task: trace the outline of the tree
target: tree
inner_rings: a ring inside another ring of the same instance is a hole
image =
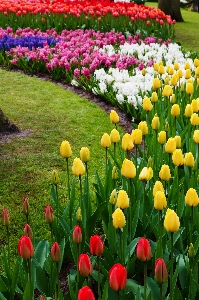
[[[158,8],[162,10],[166,15],[170,15],[173,20],[175,19],[178,22],[182,22],[184,21],[181,14],[180,5],[180,0],[158,0]]]
[[[14,124],[12,122],[11,123],[0,108],[0,133],[7,133],[7,134],[9,133],[20,132],[19,128]]]

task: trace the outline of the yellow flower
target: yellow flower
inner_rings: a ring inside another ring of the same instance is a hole
[[[161,169],[159,173],[159,176],[161,180],[167,181],[171,178],[170,169],[168,165],[162,165]]]
[[[163,145],[164,144],[166,143],[166,132],[164,131],[160,131],[158,134],[158,140],[159,144]]]
[[[199,78],[197,78],[197,86],[199,86]]]
[[[187,192],[185,196],[185,201],[188,206],[192,206],[196,207],[199,203],[199,200],[198,195],[195,189],[191,188],[187,191]]]
[[[87,163],[90,159],[90,150],[86,147],[82,147],[80,151],[80,159],[85,163]]]
[[[182,78],[183,74],[182,69],[179,69],[177,75],[178,73],[178,77],[181,78]]]
[[[158,72],[160,75],[165,74],[165,69],[163,65],[160,65],[158,69]]]
[[[73,175],[78,176],[80,176],[84,174],[85,172],[85,167],[83,163],[79,158],[75,158],[73,162],[72,169]]]
[[[164,225],[165,229],[169,232],[177,232],[179,230],[180,224],[179,218],[175,212],[175,211],[168,208],[166,213],[164,221]]]
[[[199,67],[199,59],[195,58],[194,61],[194,65],[195,67]]]
[[[138,129],[142,131],[142,134],[143,136],[148,134],[148,126],[146,121],[141,121],[138,125]]]
[[[195,70],[195,76],[198,77],[199,75],[199,65]]]
[[[152,121],[151,125],[153,130],[158,130],[160,125],[159,117],[156,115],[155,115],[152,120]]]
[[[147,72],[145,68],[143,68],[142,71],[142,75],[145,76]]]
[[[153,63],[154,71],[158,71],[159,65],[158,63],[154,63],[154,65]]]
[[[151,179],[153,176],[153,171],[151,167],[147,168],[149,167],[144,167],[141,171],[139,175],[139,180],[143,181],[147,181]]]
[[[63,158],[67,158],[71,157],[72,153],[71,147],[69,142],[65,140],[65,141],[62,142],[60,146],[60,153]]]
[[[190,79],[191,77],[191,70],[189,69],[188,68],[185,72],[185,76],[184,74],[185,79]]]
[[[190,63],[187,61],[186,60],[184,67],[185,70],[190,69]]]
[[[193,89],[193,84],[191,83],[187,83],[186,86],[186,93],[189,94],[193,94],[194,88]]]
[[[134,146],[132,138],[130,134],[128,133],[124,134],[124,135],[122,139],[122,149],[126,151],[128,150],[132,150]]]
[[[168,122],[166,122],[165,127],[165,131],[168,132],[170,127]]]
[[[121,173],[124,177],[129,178],[134,178],[136,175],[136,169],[134,164],[131,160],[125,159],[124,159],[121,170]]]
[[[142,131],[139,129],[134,129],[133,131],[132,129],[131,137],[133,141],[133,143],[137,145],[140,144],[141,144],[142,140]]]
[[[190,243],[190,248],[189,246],[188,254],[189,258],[194,258],[196,253],[195,254],[195,250],[194,247],[192,243]]]
[[[176,117],[180,115],[180,108],[178,104],[173,104],[175,105],[172,105],[171,111],[171,115],[174,117]]]
[[[174,74],[171,79],[170,83],[172,86],[176,86],[178,82],[178,76],[175,74]]]
[[[176,61],[174,64],[174,70],[177,70],[175,71],[179,70],[179,65]]]
[[[170,96],[170,103],[173,104],[176,102],[176,98],[175,94],[172,94],[172,96]]]
[[[147,111],[151,111],[153,107],[152,103],[151,102],[150,98],[147,97],[143,99],[142,105],[144,110]]]
[[[168,97],[172,95],[173,93],[173,91],[170,85],[165,85],[163,90],[162,93],[163,96]]]
[[[79,207],[76,214],[76,220],[77,222],[81,222],[82,220],[81,208]]]
[[[127,194],[126,191],[122,190],[120,190],[118,194],[117,199],[116,206],[122,209],[128,208],[129,206],[129,199]]]
[[[166,197],[164,193],[165,192],[159,191],[158,190],[155,194],[154,199],[154,208],[158,210],[164,210],[162,209],[166,208],[167,204]]]
[[[199,124],[199,117],[197,113],[193,113],[191,116],[190,121],[193,126],[198,126]]]
[[[172,156],[172,160],[175,166],[178,166],[183,165],[184,161],[184,159],[183,154],[181,149],[177,149],[173,152]]]
[[[191,116],[193,113],[193,109],[191,104],[187,104],[185,108],[185,112],[184,113],[185,117],[191,117]]]
[[[197,99],[193,99],[191,103],[191,104],[193,110],[193,114],[194,113],[198,112],[199,108],[198,106],[198,102]]]
[[[105,148],[109,148],[111,144],[111,140],[109,135],[106,133],[104,133],[101,139],[101,146]]]
[[[158,102],[158,97],[157,92],[153,92],[151,96],[151,100],[153,103]]]
[[[120,135],[118,131],[114,128],[111,132],[110,134],[110,138],[112,143],[116,143],[120,141]]]
[[[161,80],[160,82],[159,78],[154,78],[152,85],[153,89],[156,90],[160,88],[161,86]]]
[[[169,138],[165,146],[165,152],[169,153],[173,153],[176,149],[176,142],[175,138]]]
[[[181,136],[175,136],[174,139],[175,137],[176,144],[176,148],[181,148]]]
[[[164,194],[164,189],[163,185],[161,181],[156,181],[153,188],[153,197],[155,197],[156,192],[159,191],[163,192]]]
[[[174,70],[172,66],[169,66],[168,70],[167,71],[169,75],[173,75],[174,74]]]
[[[112,179],[115,180],[118,178],[118,174],[116,166],[113,166],[112,173]]]
[[[119,116],[115,110],[111,110],[110,115],[110,121],[115,124],[118,123],[119,123]]]
[[[192,153],[190,152],[189,152],[185,154],[184,163],[185,166],[192,167],[194,166],[194,157]]]
[[[125,216],[124,215],[123,211],[119,208],[118,207],[112,215],[113,221],[113,226],[116,228],[123,228],[126,224]]]
[[[199,144],[199,130],[195,130],[193,135],[193,139],[195,143]]]
[[[166,76],[164,82],[165,85],[169,85],[170,81],[170,80],[169,76]]]
[[[57,184],[59,183],[59,179],[58,174],[56,170],[53,170],[52,173],[52,183],[56,185]]]
[[[117,194],[116,189],[114,189],[111,194],[110,197],[109,202],[111,203],[109,204],[115,205],[117,201]]]

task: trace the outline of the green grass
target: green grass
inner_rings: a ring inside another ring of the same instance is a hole
[[[79,156],[80,149],[84,146],[89,148],[91,153],[91,160],[88,165],[91,183],[95,181],[94,174],[96,169],[100,174],[104,174],[105,159],[105,151],[100,144],[101,137],[105,131],[109,133],[114,127],[110,122],[109,116],[95,104],[72,93],[53,83],[17,73],[0,70],[0,106],[8,118],[21,128],[21,130],[29,130],[31,134],[24,137],[10,139],[6,142],[0,142],[0,211],[5,207],[9,210],[11,218],[11,241],[15,248],[14,254],[18,253],[16,245],[18,240],[23,233],[23,226],[25,223],[25,215],[22,214],[22,202],[24,197],[28,197],[31,208],[30,218],[35,227],[37,237],[44,238],[48,235],[48,226],[44,219],[44,207],[50,203],[50,193],[51,173],[53,169],[57,170],[60,177],[59,192],[59,198],[62,204],[66,203],[66,192],[67,188],[66,171],[66,161],[60,156],[59,149],[60,145],[63,140],[68,140],[71,145],[73,153],[70,163],[70,170],[74,158]],[[0,243],[4,245],[6,238],[6,232],[0,223]],[[121,135],[123,131],[119,129]]]
[[[175,40],[173,41],[180,43],[183,48],[187,51],[196,52],[199,54],[199,13],[190,11],[185,9],[181,8],[181,13],[184,20],[184,22],[179,22],[175,24]],[[149,6],[152,6],[157,8],[157,3],[153,2],[146,2],[145,4]]]

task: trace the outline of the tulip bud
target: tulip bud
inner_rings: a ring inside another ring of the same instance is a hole
[[[106,133],[104,133],[101,139],[101,146],[105,148],[109,148],[111,144],[111,140],[109,135]]]
[[[158,258],[155,263],[155,278],[157,282],[161,284],[167,281],[168,275],[167,269],[164,261],[162,258]]]
[[[176,117],[180,115],[180,108],[178,104],[174,104],[171,109],[171,115],[174,117]]]
[[[21,257],[25,259],[28,259],[34,256],[34,249],[30,238],[26,236],[22,236],[19,241],[18,244],[18,252]]]
[[[199,75],[199,65],[195,70],[195,77],[197,78]]]
[[[122,290],[126,287],[127,279],[127,272],[125,267],[118,263],[116,264],[114,264],[112,268],[109,271],[108,275],[109,283],[111,288],[116,291],[121,290]]]
[[[193,113],[191,116],[190,121],[193,126],[198,126],[199,124],[199,117],[197,113]]]
[[[162,145],[164,145],[166,142],[166,131],[160,131],[158,134],[158,142]]]
[[[59,183],[59,179],[58,174],[56,170],[53,170],[52,173],[52,182],[55,186],[56,185]]]
[[[51,248],[51,257],[54,262],[59,262],[61,259],[61,251],[59,246],[57,242],[54,242],[54,243]]]
[[[142,134],[143,136],[148,134],[148,126],[146,122],[147,121],[141,121],[138,125],[138,129],[142,131]]]
[[[168,97],[172,95],[173,93],[173,91],[170,85],[165,85],[163,90],[162,93],[163,96]]]
[[[175,94],[172,94],[170,97],[170,102],[171,104],[175,104],[176,100],[176,98]]]
[[[131,135],[133,142],[133,143],[137,145],[142,143],[142,131],[139,129],[135,129],[133,130],[132,131]]]
[[[185,117],[189,117],[190,118],[193,113],[193,109],[191,104],[187,104],[185,108],[185,112],[184,113]]]
[[[152,256],[151,247],[149,241],[145,238],[140,238],[137,244],[136,252],[137,254],[138,259],[140,259],[142,261],[146,261],[150,260]]]
[[[118,143],[120,140],[120,135],[118,131],[114,128],[111,132],[110,134],[110,138],[112,143]]]
[[[197,86],[199,86],[199,78],[197,78]]]
[[[62,142],[60,148],[60,153],[63,158],[68,158],[72,156],[72,152],[71,147],[69,142],[65,140],[65,141]]]
[[[168,165],[162,165],[161,169],[159,173],[159,176],[161,180],[167,181],[171,178],[170,169]]]
[[[78,300],[95,300],[95,299],[94,295],[92,291],[88,286],[85,286],[79,290],[78,295]]]
[[[155,197],[156,192],[159,191],[163,192],[164,194],[164,188],[161,181],[156,181],[153,188],[153,197]]]
[[[166,122],[165,127],[165,131],[168,132],[170,127],[168,122]]]
[[[182,78],[183,74],[182,69],[179,69],[177,73],[179,78]]]
[[[173,152],[172,156],[172,160],[175,166],[179,166],[184,164],[184,158],[182,152],[182,150],[181,149],[177,149]]]
[[[170,81],[170,77],[168,76],[166,76],[164,82],[165,85],[168,86],[169,86]]]
[[[193,139],[195,143],[199,144],[199,130],[195,130],[193,135]]]
[[[174,70],[172,66],[168,66],[168,67],[167,71],[169,75],[173,75],[174,74]]]
[[[80,151],[80,159],[83,160],[81,161],[85,163],[89,162],[90,158],[90,152],[88,148],[86,147],[82,147]]]
[[[112,173],[112,179],[115,180],[118,178],[118,174],[116,166],[113,166]]]
[[[188,252],[189,258],[194,258],[195,256],[195,251],[194,247],[192,243],[190,243],[190,246]]]
[[[185,70],[190,69],[190,63],[187,61],[186,60],[184,67]]]
[[[194,65],[195,67],[199,67],[199,59],[195,58],[194,61]]]
[[[54,219],[54,216],[53,211],[50,205],[47,205],[45,208],[44,213],[46,222],[48,223],[52,223]]]
[[[139,175],[139,180],[143,181],[147,181],[151,179],[153,176],[153,172],[152,168],[150,168],[144,167],[141,171]]]
[[[189,189],[186,194],[185,197],[185,201],[188,206],[192,206],[195,207],[199,204],[199,200],[198,195],[196,190],[192,188],[189,188]]]
[[[89,276],[92,272],[92,267],[90,259],[88,255],[86,254],[82,254],[79,256],[78,263],[78,269],[80,274],[85,277]]]
[[[199,109],[198,110],[199,106],[198,108],[198,103],[197,99],[193,99],[191,103],[192,109],[193,109],[193,113],[197,113]]]
[[[118,123],[119,123],[119,116],[115,110],[111,110],[110,115],[110,119],[111,123],[115,124]]]
[[[181,148],[181,136],[175,136],[174,139],[175,137],[176,144],[176,148]]]
[[[160,65],[158,69],[158,73],[161,75],[165,74],[165,69],[163,65]]]
[[[109,202],[111,203],[109,204],[115,205],[117,201],[117,194],[116,189],[114,189],[111,194],[110,197]]]
[[[165,215],[164,224],[165,229],[169,232],[177,232],[179,230],[180,224],[179,218],[175,212],[175,211],[168,208]]]
[[[178,62],[175,62],[174,65],[174,69],[175,71],[179,70],[179,66]]]
[[[158,71],[159,67],[159,64],[158,63],[154,63],[153,65],[154,69],[154,71]]]
[[[24,227],[24,235],[30,238],[32,242],[33,238],[33,233],[31,227],[30,228],[29,224],[25,224]]]
[[[150,98],[144,98],[142,104],[144,110],[147,111],[151,111],[153,107],[152,103],[151,102]]]
[[[126,191],[122,190],[120,190],[117,197],[117,201],[116,206],[122,209],[128,208],[129,206],[129,202],[128,193],[127,195]]]
[[[153,168],[153,161],[152,157],[149,157],[148,159],[147,168]]]
[[[124,160],[122,166],[121,173],[124,177],[129,178],[134,178],[136,175],[136,169],[134,164],[131,160],[125,159]]]
[[[104,249],[104,244],[100,236],[98,235],[94,235],[90,237],[90,252],[92,255],[99,256],[103,253]]]
[[[155,114],[155,116],[153,117],[151,125],[153,130],[158,130],[160,125],[159,117]]]
[[[193,89],[193,84],[191,83],[187,83],[186,86],[186,93],[190,95],[193,94],[194,88]]]
[[[159,78],[154,78],[152,85],[153,89],[156,90],[160,88],[161,88],[161,82]]]
[[[82,228],[78,225],[76,225],[73,230],[73,242],[77,244],[80,244],[82,241]]]
[[[128,133],[127,133],[123,136],[122,141],[122,149],[126,151],[128,150],[132,150],[134,146],[133,141],[130,134]]]
[[[85,172],[85,168],[83,163],[79,158],[75,158],[73,162],[72,169],[73,174],[76,176],[82,176]]]
[[[147,71],[146,70],[144,67],[142,70],[142,75],[145,76]]]
[[[164,193],[165,192],[159,191],[158,190],[155,194],[154,199],[154,208],[158,210],[164,210],[162,209],[166,208],[167,204],[166,197]]]
[[[170,83],[172,86],[176,86],[178,81],[178,76],[175,74],[174,74],[171,79]]]
[[[192,167],[194,166],[194,158],[192,153],[190,152],[185,154],[184,163],[185,166]]]
[[[30,212],[30,207],[28,201],[28,199],[26,198],[24,198],[22,206],[22,210],[25,215],[28,215]]]
[[[122,228],[126,225],[126,221],[123,211],[119,208],[117,208],[112,215],[113,221],[113,226],[116,228]]]
[[[8,210],[5,208],[2,210],[2,225],[7,226],[10,224],[10,218]]]
[[[169,153],[173,153],[176,149],[176,142],[175,138],[169,138],[165,146],[165,152]]]
[[[76,220],[77,222],[81,222],[82,220],[81,208],[79,207],[76,214]]]
[[[151,96],[151,102],[155,103],[158,102],[158,97],[157,92],[153,92]]]

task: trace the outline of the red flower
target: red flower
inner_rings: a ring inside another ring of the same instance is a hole
[[[7,209],[5,207],[2,211],[2,225],[7,226],[10,224],[10,217]]]
[[[79,290],[78,295],[78,300],[95,300],[95,299],[94,295],[92,291],[88,286],[85,286]]]
[[[57,242],[54,242],[54,243],[51,248],[51,257],[54,262],[59,262],[61,259],[61,253],[60,248]]]
[[[90,237],[90,251],[92,255],[100,256],[103,253],[104,249],[104,244],[100,236],[99,235],[95,235]]]
[[[77,224],[74,228],[73,233],[73,242],[77,244],[81,243],[82,241],[82,228],[78,225]]]
[[[54,219],[54,216],[53,211],[50,205],[47,205],[45,208],[44,212],[46,221],[48,223],[52,223]]]
[[[138,259],[140,259],[142,261],[146,261],[150,260],[152,256],[151,249],[149,242],[146,238],[140,238],[139,242],[138,240],[137,249],[137,255]]]
[[[29,258],[33,257],[34,253],[34,249],[30,238],[26,236],[22,236],[19,241],[18,246],[18,252],[21,257],[25,259],[29,259]]]
[[[118,263],[114,265],[113,266],[109,271],[109,283],[111,288],[116,291],[121,290],[122,290],[126,287],[127,277],[127,272],[125,267]]]
[[[32,242],[33,238],[33,233],[31,227],[30,228],[29,224],[25,224],[24,227],[24,235],[30,238]]]
[[[167,270],[166,265],[163,259],[159,258],[158,258],[155,263],[155,278],[158,283],[163,283],[167,280],[168,274]]]
[[[82,254],[79,256],[78,265],[79,272],[82,276],[86,277],[89,276],[92,272],[92,267],[89,256],[86,254]]]

